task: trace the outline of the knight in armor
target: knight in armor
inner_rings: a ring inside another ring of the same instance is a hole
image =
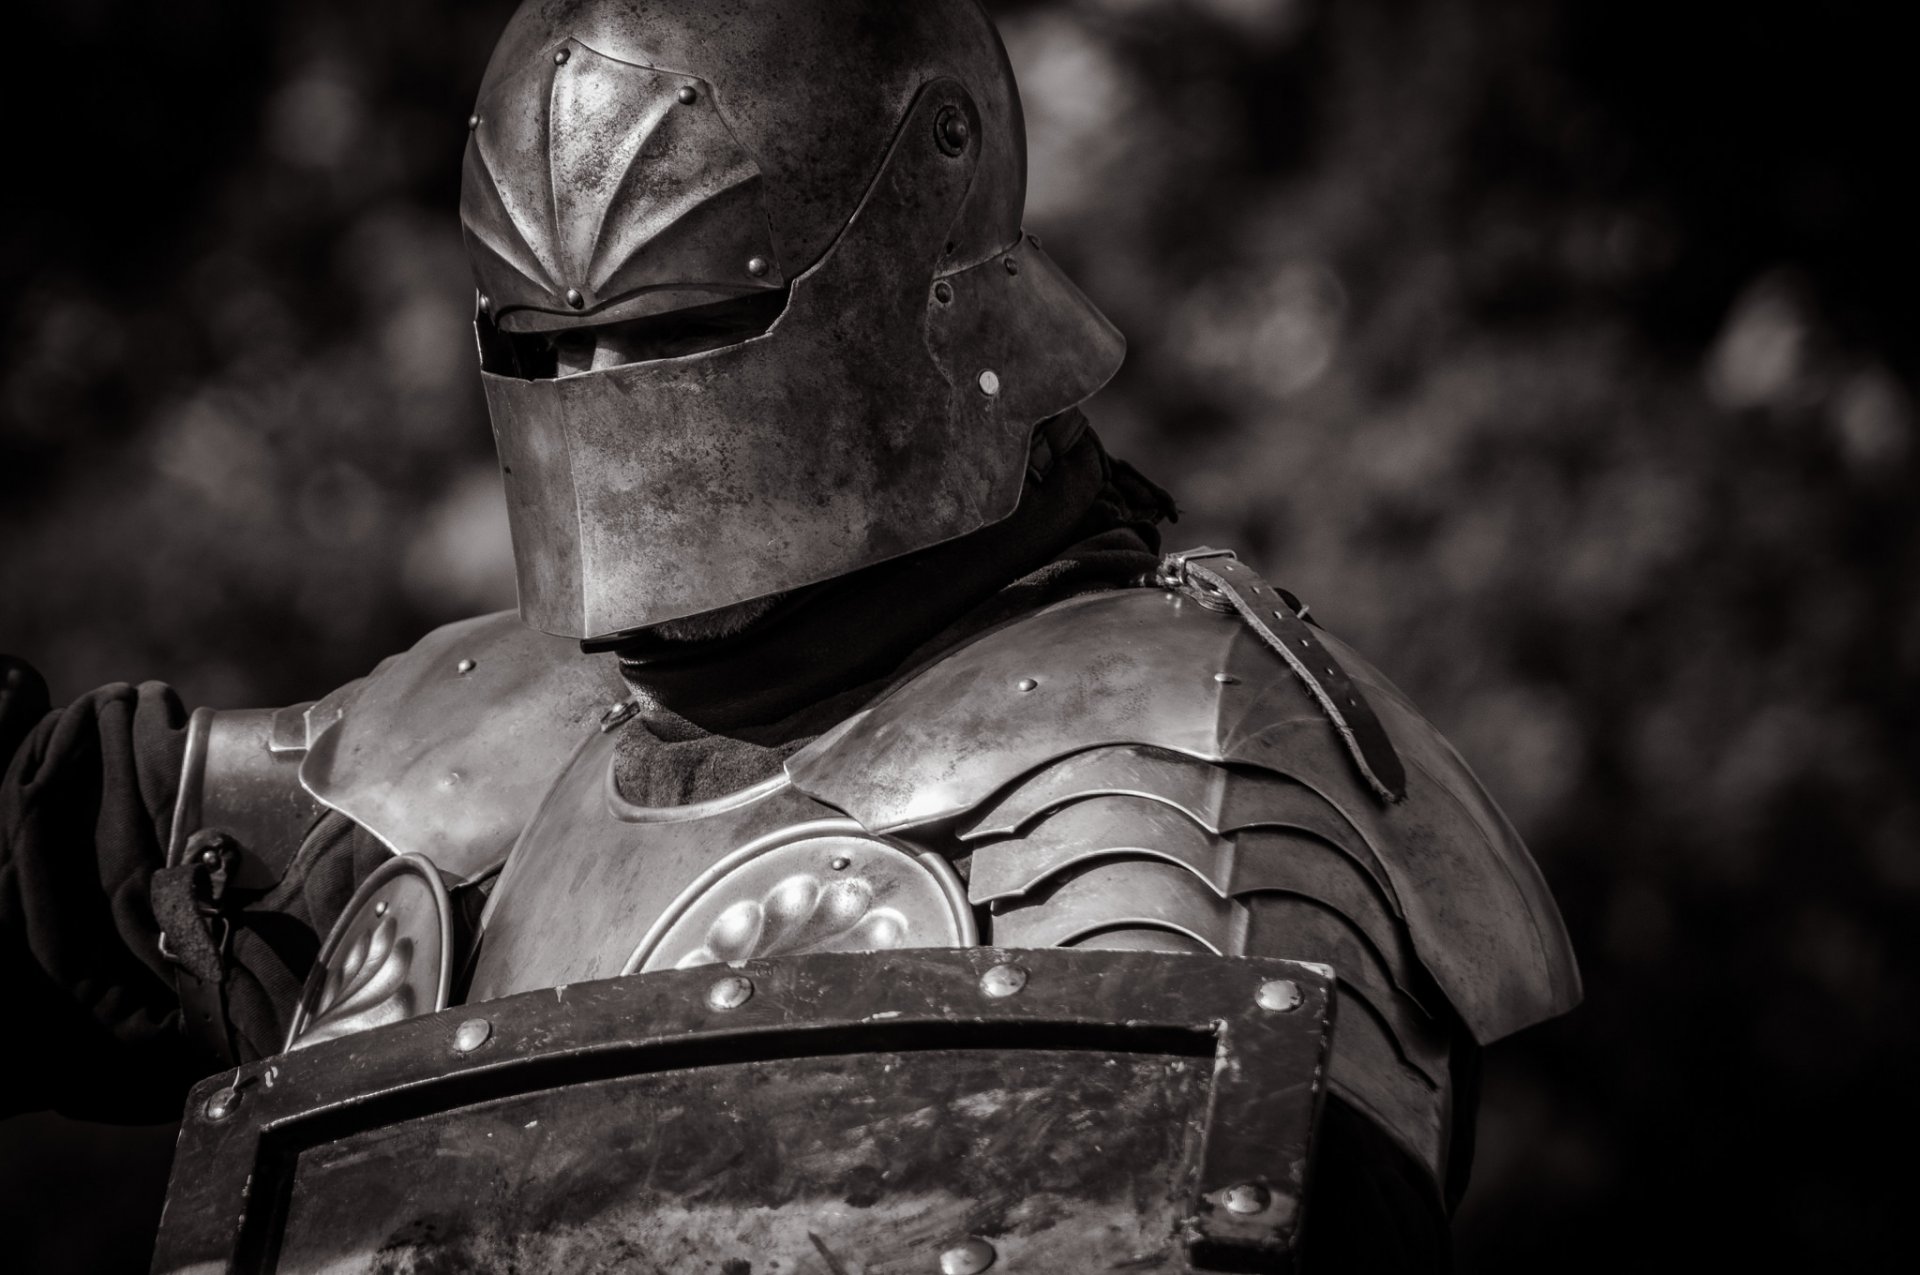
[[[1099,1232],[1139,1260],[1162,1241],[1203,1270],[1294,1182],[1302,1196],[1232,1270],[1293,1258],[1310,1270],[1439,1270],[1471,1157],[1479,1048],[1578,1003],[1579,979],[1555,906],[1518,836],[1454,751],[1383,676],[1229,552],[1162,552],[1171,498],[1103,447],[1079,407],[1120,365],[1124,341],[1022,228],[1026,147],[1018,95],[1000,40],[972,0],[803,0],[746,6],[683,0],[527,0],[499,40],[468,124],[460,215],[477,285],[475,334],[512,523],[520,611],[453,623],[317,702],[266,711],[187,711],[164,685],[107,686],[56,712],[29,666],[8,664],[0,745],[12,758],[0,799],[0,942],[28,1075],[8,1088],[15,1104],[99,1118],[165,1118],[198,1078],[159,1262],[185,1266],[210,1203],[193,1131],[238,1128],[312,1057],[404,1087],[506,1044],[516,1014],[593,1014],[569,989],[713,988],[685,1013],[732,1011],[786,967],[913,982],[914,960],[982,960],[988,997],[1010,997],[1049,969],[1110,971],[1062,997],[1083,1018],[1150,973],[1203,988],[1264,969],[1254,1015],[1285,1013],[1322,985],[1300,1063],[1274,1058],[1246,1113],[1297,1091],[1289,1131],[1232,1125],[1216,1093],[1202,1140],[1296,1145],[1295,1163],[1207,1195],[1164,1226],[1145,1203]],[[269,1249],[285,1269],[360,1269],[398,1248],[491,1266],[402,1197],[367,1238],[328,1211],[324,1156],[289,1178]],[[967,1196],[966,1225],[899,1269],[1079,1269],[1109,1269],[1089,1231],[1067,1247]],[[891,1269],[898,1254],[851,1252],[818,1206],[787,1269]],[[489,1222],[522,1269],[577,1269],[525,1210]],[[868,1175],[881,1199],[903,1173],[889,1160]],[[742,1172],[738,1155],[705,1172],[703,1191]]]

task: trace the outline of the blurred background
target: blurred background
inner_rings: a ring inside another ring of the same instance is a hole
[[[1562,904],[1585,968],[1587,1006],[1492,1051],[1475,1181],[1456,1228],[1463,1272],[1880,1266],[1911,1206],[1915,998],[1920,799],[1911,780],[1920,668],[1915,489],[1916,265],[1909,46],[1893,30],[1899,6],[1759,0],[1051,0],[993,4],[1022,82],[1032,149],[1028,224],[1131,338],[1128,367],[1089,408],[1110,446],[1176,492],[1187,512],[1172,539],[1234,546],[1392,674],[1459,745],[1529,839]],[[454,214],[466,114],[508,0],[62,0],[12,6],[5,102],[17,181],[0,222],[0,645],[37,661],[62,699],[109,680],[167,679],[192,706],[274,705],[319,696],[443,621],[513,603],[505,524],[467,325],[471,302]],[[0,1189],[18,1269],[145,1270],[172,1132],[118,1131],[32,1116],[0,1125]]]

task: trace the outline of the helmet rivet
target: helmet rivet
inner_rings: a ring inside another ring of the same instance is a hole
[[[457,662],[456,669],[459,674],[464,675],[473,671],[477,666],[476,661],[471,658],[462,658]]]
[[[768,272],[769,264],[765,257],[755,256],[750,258],[746,264],[748,274],[756,278],[763,276]]]
[[[1030,692],[1037,688],[1038,682],[1035,678],[1029,677],[1021,677],[1016,683],[1016,689],[1021,692]]]
[[[754,994],[753,983],[745,977],[734,975],[722,978],[711,985],[706,997],[707,1006],[716,1011],[731,1011],[747,1003]]]
[[[953,291],[950,285],[943,280],[934,284],[933,294],[936,301],[943,305],[951,302],[953,295]]]
[[[491,315],[492,303],[491,299],[488,295],[483,293],[478,297],[479,308],[482,313]]]
[[[570,50],[564,47],[559,49],[554,53],[553,58],[556,65],[563,65],[569,60],[570,54]]]
[[[470,131],[477,129],[480,119],[479,114],[472,114],[469,118],[467,125]]]
[[[205,1119],[216,1122],[226,1120],[240,1103],[240,1094],[237,1088],[229,1087],[217,1091],[209,1098],[203,1109]]]
[[[983,393],[989,396],[995,396],[999,391],[1001,386],[1000,379],[995,371],[987,369],[980,372],[978,379],[978,386]]]
[[[1028,243],[1033,247],[1037,249],[1041,247],[1041,239],[1037,234],[1029,233],[1026,236]]]
[[[1003,264],[1007,274],[1011,276],[1018,275],[1020,268],[1018,263],[1012,256],[1005,258]]]
[[[965,114],[958,107],[950,105],[942,108],[936,117],[935,130],[936,141],[942,151],[949,156],[957,156],[963,152],[970,138],[970,130]]]
[[[565,295],[566,302],[571,308],[580,309],[584,303],[584,299],[580,291],[575,288],[569,288]]]
[[[697,99],[698,95],[696,89],[691,86],[683,86],[677,91],[676,98],[682,105],[692,105]]]

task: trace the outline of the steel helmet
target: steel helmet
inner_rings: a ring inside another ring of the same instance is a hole
[[[508,495],[523,618],[545,632],[596,639],[794,589],[957,537],[1010,515],[1020,497],[1033,427],[1090,395],[1118,369],[1124,340],[1020,228],[1025,182],[1025,132],[1009,63],[991,23],[972,0],[527,0],[509,23],[484,76],[466,150],[460,215],[477,282],[482,372]]]

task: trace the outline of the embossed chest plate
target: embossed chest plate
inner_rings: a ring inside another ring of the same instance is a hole
[[[710,802],[671,808],[637,807],[620,796],[613,779],[614,737],[597,733],[580,748],[515,848],[485,914],[468,1002],[614,975],[786,955],[974,945],[978,938],[964,886],[945,859],[893,838],[874,835],[836,810],[795,791],[784,775]]]

